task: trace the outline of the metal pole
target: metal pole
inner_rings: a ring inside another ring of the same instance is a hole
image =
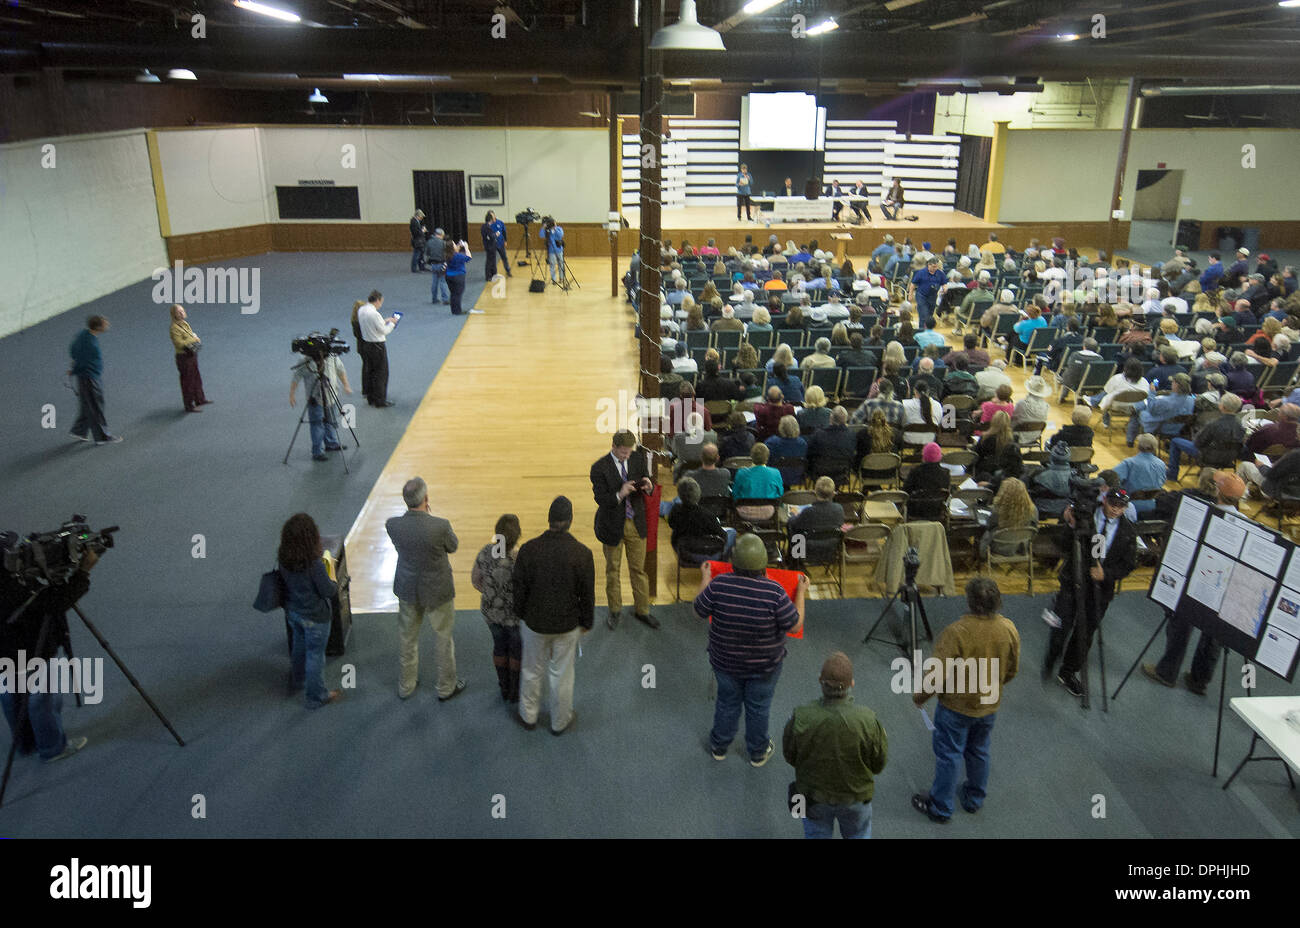
[[[641,338],[639,355],[640,363],[640,393],[648,399],[659,398],[660,332],[662,156],[662,99],[663,95],[662,52],[649,49],[650,40],[663,23],[662,0],[640,0],[640,22],[642,53],[640,134],[640,220],[639,243],[641,264],[639,301]],[[656,433],[641,438],[646,447],[661,450],[662,442]]]
[[[1120,145],[1117,162],[1106,235],[1106,251],[1110,261],[1114,262],[1115,248],[1119,232],[1119,222],[1113,214],[1120,208],[1121,196],[1131,136],[1131,131],[1138,90],[1138,79],[1130,77],[1127,86],[1127,94]]]

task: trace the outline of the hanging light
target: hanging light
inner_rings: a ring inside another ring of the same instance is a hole
[[[142,73],[135,78],[135,81],[139,83],[160,83],[161,79],[146,68]]]
[[[678,22],[659,29],[652,38],[650,49],[657,50],[726,51],[722,35],[714,29],[703,26],[697,21],[695,0],[682,0],[680,13]]]
[[[197,80],[196,76],[192,70],[184,68],[173,68],[168,71],[167,78],[170,80]]]
[[[312,104],[326,104],[330,101],[320,92],[319,88],[314,88],[312,94],[309,95],[308,102]]]

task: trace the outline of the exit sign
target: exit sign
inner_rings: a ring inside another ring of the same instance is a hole
[[[1157,167],[1157,169],[1165,169],[1166,167],[1166,163],[1164,162],[1158,162]]]

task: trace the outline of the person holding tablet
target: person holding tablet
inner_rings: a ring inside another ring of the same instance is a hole
[[[454,243],[452,251],[447,257],[445,274],[450,296],[451,314],[456,315],[462,314],[462,300],[466,284],[466,268],[472,257],[467,242],[462,240]]]

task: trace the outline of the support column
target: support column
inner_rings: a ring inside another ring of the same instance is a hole
[[[983,217],[986,221],[995,223],[999,221],[999,214],[1009,121],[995,121],[994,126],[994,133],[991,147]]]
[[[1127,86],[1127,93],[1120,144],[1116,167],[1107,228],[1105,249],[1109,260],[1113,263],[1119,235],[1119,220],[1115,219],[1114,212],[1120,208],[1122,192],[1137,98],[1138,82],[1137,78],[1129,78]]]
[[[606,96],[606,109],[609,122],[609,213],[621,215],[622,132],[620,120],[616,112],[616,94],[612,89]],[[611,286],[611,298],[619,297],[619,279],[618,256],[619,230],[609,231]]]

